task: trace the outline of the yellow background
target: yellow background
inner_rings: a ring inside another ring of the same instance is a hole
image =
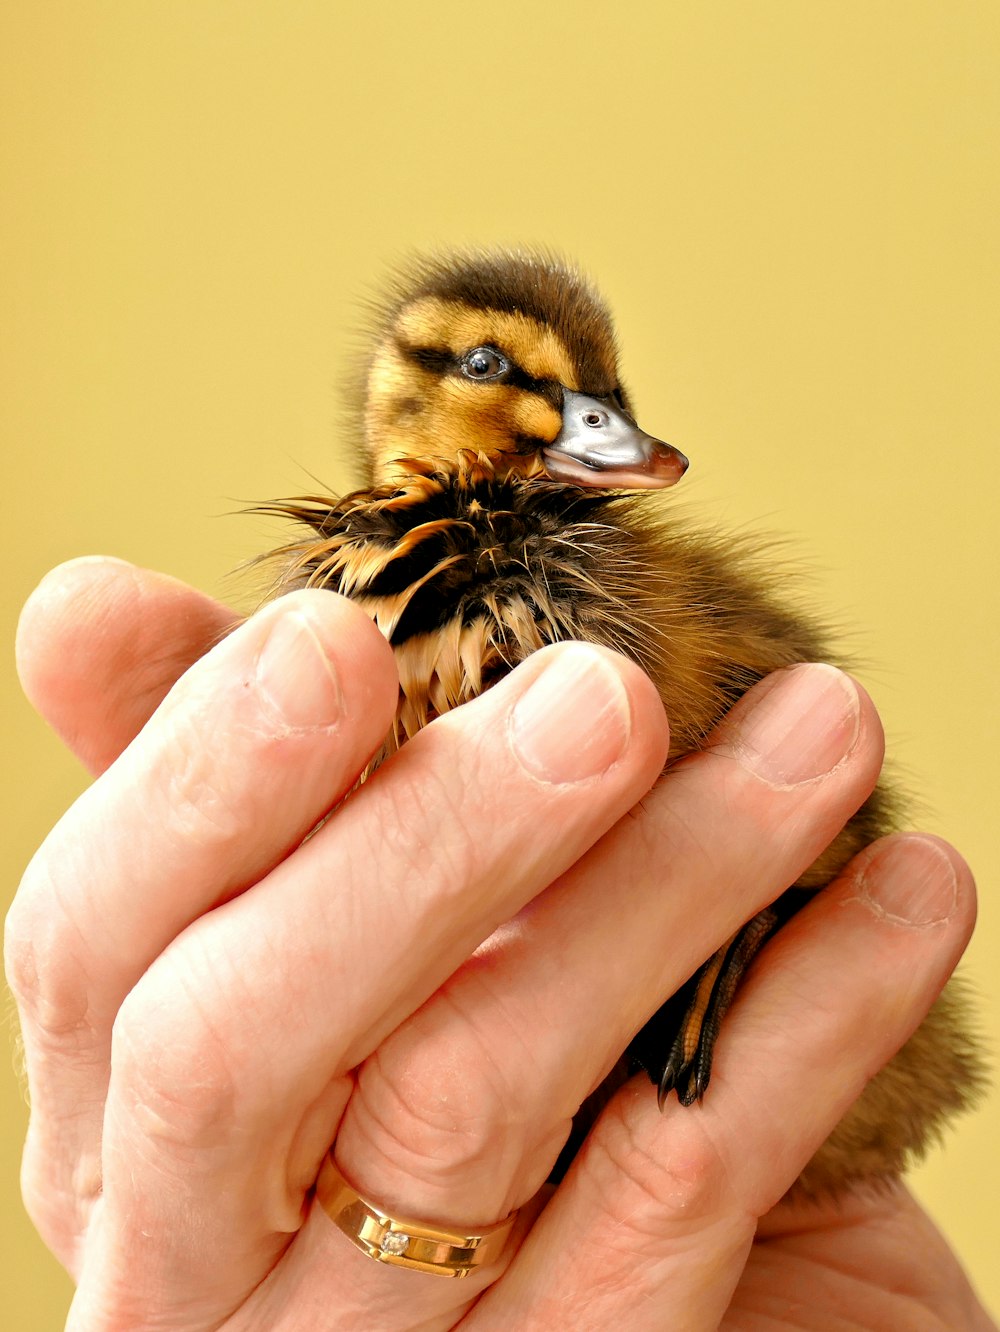
[[[9,641],[19,604],[49,565],[82,552],[103,551],[170,571],[220,595],[241,595],[228,571],[275,538],[262,520],[229,515],[245,501],[302,491],[311,471],[336,485],[337,390],[360,300],[388,263],[410,248],[459,241],[542,241],[559,247],[593,272],[616,311],[641,422],[691,455],[684,502],[714,520],[782,531],[810,574],[815,604],[847,625],[887,724],[892,752],[927,805],[921,820],[963,847],[982,882],[982,925],[967,968],[982,992],[983,1025],[997,1041],[1000,873],[996,839],[998,391],[997,247],[1000,9],[995,0],[738,0],[660,3],[356,3],[232,0],[7,0],[0,14],[2,125],[3,631]],[[1000,1117],[996,1095],[917,1176],[917,1185],[995,1308],[1000,1307],[997,1247]],[[4,663],[4,891],[85,778],[16,693],[9,655]],[[25,1112],[14,1075],[3,1072],[0,1228],[8,1328],[58,1328],[70,1289],[20,1216],[15,1175]]]

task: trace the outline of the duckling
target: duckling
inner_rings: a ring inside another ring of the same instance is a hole
[[[568,639],[589,640],[626,654],[653,678],[671,722],[671,760],[699,747],[733,702],[765,674],[798,662],[831,659],[820,628],[782,604],[773,580],[746,541],[696,530],[672,516],[657,494],[680,480],[689,464],[681,451],[641,430],[619,374],[616,338],[608,308],[577,270],[546,253],[472,252],[420,260],[398,278],[378,313],[360,406],[369,485],[341,498],[315,495],[264,507],[302,525],[305,534],[274,552],[281,564],[275,594],[305,586],[335,589],[363,606],[394,648],[401,686],[395,722],[368,773],[431,720],[481,693],[542,645]],[[799,1186],[810,1194],[898,1173],[975,1094],[984,1079],[958,988],[951,985],[912,1039],[874,1080],[803,1173]],[[858,851],[893,827],[897,801],[880,786],[799,882],[735,934],[645,1026],[595,1104],[636,1067],[646,1070],[662,1103],[672,1091],[687,1106],[707,1094],[718,1029],[743,974],[767,939]],[[567,1150],[571,1155],[587,1126],[582,1119]]]

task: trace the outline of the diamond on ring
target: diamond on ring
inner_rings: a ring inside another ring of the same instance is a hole
[[[405,1253],[410,1243],[410,1236],[403,1232],[397,1231],[388,1231],[383,1235],[379,1246],[382,1253],[392,1255],[399,1256]]]
[[[316,1202],[338,1228],[359,1250],[378,1262],[445,1277],[461,1278],[500,1261],[516,1219],[516,1210],[501,1220],[472,1231],[449,1229],[425,1223],[410,1217],[391,1217],[383,1208],[362,1197],[340,1172],[331,1148],[317,1179],[315,1191]]]

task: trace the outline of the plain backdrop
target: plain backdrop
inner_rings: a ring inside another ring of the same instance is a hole
[[[471,242],[544,242],[579,260],[601,285],[618,317],[626,375],[646,429],[676,443],[693,462],[675,502],[717,524],[783,533],[815,607],[838,622],[885,719],[894,761],[922,802],[919,822],[963,847],[982,884],[981,927],[965,968],[980,990],[983,1030],[997,1041],[1000,931],[996,764],[998,411],[1000,12],[995,0],[702,0],[698,3],[351,3],[244,0],[7,0],[0,11],[0,214],[4,638],[10,643],[19,606],[47,567],[95,550],[166,570],[246,607],[250,597],[235,568],[279,538],[274,525],[236,512],[247,503],[352,479],[338,395],[361,305],[387,267],[411,249]],[[995,1095],[913,1178],[993,1307],[1000,1307],[997,1249],[1000,1113]],[[4,659],[3,893],[86,778],[19,696],[9,649]],[[17,1166],[26,1113],[12,1054],[1,1069],[0,1228],[5,1326],[33,1331],[61,1327],[70,1286],[35,1238],[18,1202]]]

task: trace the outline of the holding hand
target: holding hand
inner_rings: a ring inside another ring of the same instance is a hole
[[[771,677],[740,702],[707,748],[660,775],[669,734],[655,690],[635,666],[601,649],[569,643],[538,653],[481,698],[437,720],[343,803],[390,724],[398,688],[390,649],[359,608],[327,592],[292,593],[217,640],[236,618],[190,589],[113,561],[82,561],[54,571],[27,605],[18,648],[28,696],[100,777],[58,824],[30,866],[8,922],[8,971],[20,1006],[33,1108],[24,1168],[25,1199],[43,1237],[79,1282],[69,1326],[78,1329],[536,1328],[894,1326],[989,1327],[954,1259],[903,1189],[806,1209],[779,1200],[865,1083],[916,1027],[965,947],[975,914],[971,875],[952,849],[927,836],[893,837],[868,850],[769,945],[726,1022],[706,1103],[657,1111],[654,1089],[638,1078],[615,1095],[554,1197],[544,1185],[574,1113],[650,1013],[721,943],[811,863],[872,788],[881,760],[881,729],[868,696],[831,667],[803,667]],[[472,1235],[518,1211],[499,1258],[456,1282],[389,1268],[357,1251],[312,1196],[329,1150],[343,1178],[389,1214]]]

